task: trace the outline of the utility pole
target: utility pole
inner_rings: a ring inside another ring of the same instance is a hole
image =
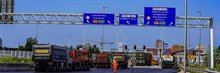
[[[186,65],[187,53],[186,55],[187,49],[187,30],[188,26],[187,21],[187,8],[188,8],[187,4],[188,0],[185,0],[185,32],[184,45],[185,45],[184,48],[184,59],[185,57],[184,61],[185,59],[184,64],[184,73],[186,73]]]
[[[200,66],[200,56],[201,44],[201,28],[200,26],[199,31],[199,46],[198,49],[199,51],[198,60],[199,58],[198,63],[198,69]],[[201,18],[201,11],[197,11],[197,14],[198,12]],[[202,25],[200,24],[201,27]]]

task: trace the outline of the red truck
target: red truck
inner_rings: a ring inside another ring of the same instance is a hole
[[[70,52],[70,54],[72,65],[73,70],[82,70],[82,71],[86,70],[90,70],[90,64],[91,66],[89,56],[89,50],[87,49],[80,50],[72,49]]]
[[[101,68],[109,68],[110,66],[110,58],[108,57],[110,57],[109,53],[105,52],[103,53],[97,53],[96,56],[96,67]]]

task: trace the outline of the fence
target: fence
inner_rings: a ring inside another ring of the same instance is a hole
[[[32,58],[32,51],[23,51],[9,50],[0,50],[0,58],[12,57],[21,58]]]

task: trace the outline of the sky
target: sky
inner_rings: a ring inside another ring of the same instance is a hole
[[[102,13],[127,14],[127,13],[131,14],[135,14],[144,15],[144,7],[171,7],[176,8],[176,16],[184,16],[184,0],[15,0],[15,13],[65,13],[72,14],[95,13]],[[147,27],[125,26],[105,26],[105,42],[116,42],[116,33],[112,30],[119,31],[123,31],[119,33],[119,42],[123,42],[128,45],[128,48],[133,48],[133,45],[137,45],[138,48],[142,48],[144,44],[148,47],[155,47],[155,41],[161,38],[160,31],[161,27]],[[78,44],[83,44],[83,25],[60,25],[44,24],[39,25],[38,38],[39,43],[48,43],[58,45],[70,45],[70,44],[74,46]],[[12,47],[16,47],[20,44],[21,45],[25,45],[26,39],[29,37],[36,37],[36,24],[0,24],[0,37],[3,41],[3,46]],[[219,5],[220,1],[218,0],[188,0],[188,16],[198,16],[200,15],[196,12],[201,10],[202,16],[209,17],[214,17],[214,47],[220,46],[220,32],[218,28],[220,27],[220,17],[219,19],[220,13]],[[174,28],[164,27],[164,42],[168,43],[169,48],[174,44],[184,44],[184,28]],[[85,26],[86,30],[86,41],[95,41],[99,42],[102,35],[102,26]],[[199,40],[199,28],[189,28],[189,36],[190,40],[188,45],[192,46],[194,49]],[[202,44],[209,45],[209,29],[203,27],[202,32],[202,41],[201,39]],[[113,45],[106,44],[105,49],[115,48],[115,44]],[[101,7],[105,6],[108,8],[104,9]],[[99,46],[97,43],[92,42],[92,44],[95,44]]]

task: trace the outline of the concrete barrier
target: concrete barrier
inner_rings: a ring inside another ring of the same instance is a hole
[[[34,64],[25,64],[11,63],[0,63],[0,71],[33,71],[34,69]]]

